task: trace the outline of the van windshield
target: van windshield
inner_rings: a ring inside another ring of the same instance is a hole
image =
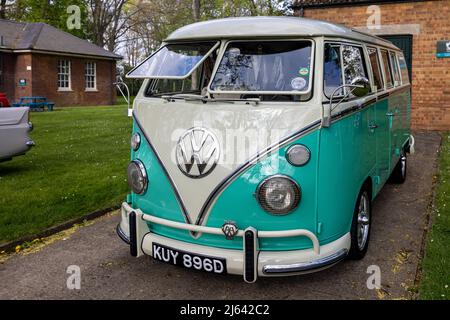
[[[132,78],[156,78],[183,79],[188,77],[218,46],[220,42],[198,42],[196,43],[187,43],[169,44],[164,46],[142,63],[128,73],[127,77]]]
[[[227,47],[210,87],[211,91],[219,93],[224,92],[230,93],[237,92],[242,92],[258,94],[268,93],[269,94],[303,94],[310,91],[312,75],[311,65],[312,41],[248,41],[244,42],[236,41],[230,42]]]

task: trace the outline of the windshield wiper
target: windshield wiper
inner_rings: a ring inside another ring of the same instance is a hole
[[[224,98],[212,98],[214,99],[210,99],[207,101],[218,102],[246,102],[251,103],[255,105],[258,105],[261,101],[261,99],[259,98],[238,98],[234,99]]]
[[[261,102],[261,98],[244,98],[242,99],[238,98],[234,99],[224,98],[209,98],[205,96],[192,94],[177,94],[173,95],[165,95],[161,96],[161,98],[169,102],[178,99],[182,99],[186,101],[201,101],[205,103],[208,102],[226,102],[230,103],[239,102],[245,102],[257,105]]]
[[[199,100],[204,101],[205,97],[201,95],[191,94],[177,94],[173,95],[164,95],[160,97],[163,99],[169,101],[177,99],[182,99],[188,101],[197,101]]]

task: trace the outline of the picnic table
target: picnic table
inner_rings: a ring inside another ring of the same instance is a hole
[[[49,102],[46,97],[38,96],[35,96],[31,97],[21,97],[19,103],[13,103],[13,107],[29,107],[31,111],[35,110],[36,111],[45,111],[45,107],[49,111],[53,111],[54,106],[54,102]]]

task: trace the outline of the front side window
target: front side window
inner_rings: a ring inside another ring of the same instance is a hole
[[[327,98],[331,98],[331,96],[334,92],[334,97],[338,97],[344,95],[344,90],[351,90],[351,88],[345,88],[335,93],[336,89],[344,84],[350,84],[355,78],[362,77],[367,78],[367,72],[364,60],[363,52],[361,47],[337,44],[326,44],[324,56],[324,92]]]
[[[377,91],[383,90],[384,87],[383,82],[379,58],[377,53],[377,49],[373,48],[368,48],[369,57],[371,65],[374,83],[377,89]]]
[[[388,53],[386,50],[381,50],[381,52],[383,63],[385,78],[387,87],[389,88],[393,86],[392,75],[391,66],[390,68]]]
[[[163,78],[182,79],[186,78],[193,73],[196,68],[218,47],[219,42],[198,42],[196,43],[180,43],[168,44],[164,46],[142,63],[128,73],[127,77],[132,78]]]
[[[356,78],[361,77],[367,78],[367,73],[364,61],[362,48],[348,45],[344,45],[342,48],[342,56],[344,72],[344,78],[345,84],[351,84],[352,80]]]
[[[87,62],[85,65],[85,86],[86,90],[96,90],[96,63],[92,62]]]
[[[324,90],[326,97],[330,98],[334,91],[343,84],[343,80],[341,64],[340,45],[336,45],[326,44],[325,48],[324,61]],[[335,93],[336,96],[343,95],[343,91],[341,88],[340,92]]]
[[[71,88],[71,78],[70,80],[71,72],[71,65],[69,60],[59,60],[58,63],[58,89],[63,90],[67,90]]]
[[[309,92],[311,88],[312,70],[312,41],[235,41],[228,44],[224,54],[210,87],[212,92],[219,92],[234,93],[244,92],[258,94],[270,93],[277,94],[281,93],[290,94],[303,94]]]

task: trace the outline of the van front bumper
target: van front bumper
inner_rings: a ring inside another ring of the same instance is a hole
[[[312,232],[302,229],[279,231],[258,231],[252,228],[237,231],[236,237],[243,237],[243,250],[235,250],[212,247],[190,243],[169,238],[150,232],[147,222],[151,222],[194,232],[217,234],[225,236],[220,228],[213,228],[176,222],[145,214],[141,210],[132,208],[126,203],[122,203],[121,220],[117,227],[117,233],[121,239],[130,245],[130,251],[132,255],[138,257],[145,254],[152,256],[153,243],[158,243],[182,251],[205,256],[222,258],[226,259],[227,273],[239,275],[243,275],[246,282],[255,282],[258,276],[280,276],[304,274],[319,271],[332,266],[346,257],[350,247],[350,234],[348,233],[333,242],[320,246],[317,238]],[[258,238],[267,237],[279,237],[306,236],[311,240],[313,245],[311,249],[284,251],[258,251]]]

